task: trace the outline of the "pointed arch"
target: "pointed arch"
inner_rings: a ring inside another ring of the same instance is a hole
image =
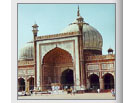
[[[71,54],[65,50],[57,47],[51,50],[46,54],[45,55],[43,58],[42,65],[42,69],[43,67],[42,72],[42,84],[43,84],[45,89],[49,89],[51,88],[51,84],[54,83],[61,83],[60,80],[61,82],[61,77],[60,79],[62,69],[64,68],[73,67],[73,62]]]
[[[114,78],[112,74],[108,73],[107,73],[103,76],[104,84],[104,89],[110,89],[114,88]]]
[[[34,88],[34,77],[30,77],[28,80],[29,84],[29,90],[33,90]]]
[[[57,64],[61,63],[63,64],[64,63],[69,62],[67,63],[72,63],[73,60],[71,54],[67,51],[58,47],[55,48],[46,53],[44,57],[43,58],[42,62],[43,64],[48,63],[53,63],[51,64],[55,63],[59,63]],[[60,60],[65,60],[63,61]],[[67,57],[67,58],[66,59],[66,57]]]
[[[19,78],[18,81],[18,91],[25,91],[25,79],[21,78]]]
[[[73,70],[68,68],[69,69],[64,70],[61,75],[61,83],[63,87],[66,86],[68,86],[69,87],[74,85],[74,79],[73,74]]]
[[[90,88],[94,89],[98,89],[100,87],[99,82],[99,76],[96,74],[92,74],[89,76]]]

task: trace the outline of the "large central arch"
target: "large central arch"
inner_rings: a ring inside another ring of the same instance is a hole
[[[53,83],[57,83],[61,84],[61,79],[62,71],[63,71],[69,68],[69,67],[72,68],[73,66],[72,57],[68,51],[67,53],[67,51],[57,47],[53,49],[46,54],[43,59],[42,66],[43,70],[42,71],[42,78],[43,90],[51,89],[51,84]]]

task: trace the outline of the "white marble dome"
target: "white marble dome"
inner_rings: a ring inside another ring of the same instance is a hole
[[[83,43],[84,49],[93,50],[98,50],[102,51],[103,40],[101,35],[95,28],[84,22],[83,27]],[[79,30],[77,23],[78,22],[76,19],[75,21],[67,26],[61,33],[74,32],[78,32]]]
[[[33,59],[33,55],[34,47],[33,42],[28,42],[28,44],[27,42],[23,48],[21,48],[19,58],[19,60],[32,60]]]

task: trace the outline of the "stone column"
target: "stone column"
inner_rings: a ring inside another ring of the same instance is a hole
[[[39,90],[41,90],[42,92],[43,88],[43,68],[44,68],[43,64],[41,64],[40,69],[40,85]]]
[[[37,47],[36,43],[37,45],[36,39],[38,31],[38,27],[40,27],[36,24],[35,24],[31,27],[33,27],[32,33],[33,31],[33,36],[34,50],[34,67],[35,73],[34,86],[34,90],[38,89],[37,88]]]
[[[26,77],[25,82],[25,91],[28,92],[29,92],[29,82]]]
[[[37,85],[36,89],[40,91],[41,89],[42,91],[41,86],[41,82],[42,84],[41,80],[42,82],[41,78],[42,80],[41,75],[42,77],[41,73],[42,69],[42,65],[40,65],[42,64],[38,64],[37,69],[37,78],[36,83],[37,81]],[[37,55],[37,58],[39,56],[40,58],[40,55]],[[40,59],[39,58],[39,63],[40,63]]]
[[[25,90],[26,92],[27,84],[27,78],[25,78]]]
[[[34,62],[35,74],[34,87],[35,91],[36,90],[37,84],[37,57],[36,52],[37,54],[36,47],[36,40],[34,39]],[[35,38],[37,37],[33,37]]]
[[[102,91],[104,88],[104,81],[102,75],[102,71],[101,73],[102,69],[102,64],[100,62],[99,66],[99,70],[100,70],[99,74],[99,78],[100,88]]]
[[[20,85],[19,84],[19,80],[16,82],[18,82],[17,87],[19,89],[17,89],[19,92]]]
[[[75,60],[73,63],[74,70],[73,68],[73,76],[74,78],[73,77],[74,81],[74,89],[76,89],[76,71]]]
[[[79,62],[80,76],[80,85],[83,90],[85,89],[85,84],[84,80],[85,78],[84,65],[84,61],[83,48],[83,18],[78,18],[78,22],[79,32],[78,41],[79,55]]]
[[[100,78],[99,80],[100,84],[100,88],[101,90],[104,89],[104,82],[103,78]]]
[[[90,87],[90,82],[88,78],[87,77],[87,82],[86,82],[87,84],[86,88],[89,89]]]
[[[116,80],[115,75],[116,77],[115,72],[113,76],[114,78],[114,89],[116,89],[116,84],[115,86],[116,82],[115,78]]]

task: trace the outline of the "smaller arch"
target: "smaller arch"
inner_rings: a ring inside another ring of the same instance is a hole
[[[28,76],[27,79],[28,81],[31,77],[34,78],[34,76],[33,76]]]
[[[100,88],[99,80],[99,76],[96,74],[92,74],[89,76],[90,88],[92,89],[96,89]]]
[[[74,67],[70,66],[72,67],[65,67],[61,69],[61,73],[70,68],[70,70],[73,70],[74,72]]]
[[[31,77],[27,80],[29,83],[29,90],[33,90],[34,88],[34,79],[35,78]]]
[[[104,75],[108,73],[112,75],[114,78],[115,74],[114,72],[103,72],[102,77],[104,77]]]
[[[18,81],[18,91],[25,91],[25,80],[23,78],[19,78]]]
[[[114,77],[111,73],[107,73],[103,76],[104,84],[104,89],[110,89],[114,88]]]
[[[88,78],[92,75],[94,74],[98,76],[99,78],[99,72],[90,72],[92,73],[88,73]]]
[[[69,89],[71,85],[72,87],[74,84],[73,70],[71,69],[66,69],[68,70],[64,70],[61,75],[61,83],[63,87],[66,86],[68,86]]]
[[[18,77],[18,79],[23,78],[25,81],[25,77]]]

